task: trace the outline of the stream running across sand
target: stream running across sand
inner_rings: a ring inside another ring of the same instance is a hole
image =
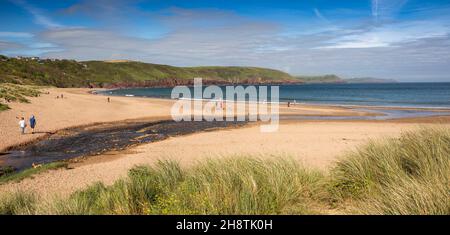
[[[177,122],[169,120],[167,121],[152,122],[140,121],[128,121],[109,123],[95,124],[82,127],[77,127],[59,131],[42,140],[22,146],[16,147],[7,153],[0,156],[0,167],[12,167],[17,171],[23,170],[31,167],[33,163],[38,164],[43,164],[58,161],[88,156],[98,155],[107,151],[122,150],[134,145],[153,142],[163,140],[173,136],[185,135],[201,131],[215,130],[222,128],[243,126],[247,122],[233,122],[221,121],[209,122],[205,121],[195,122]]]

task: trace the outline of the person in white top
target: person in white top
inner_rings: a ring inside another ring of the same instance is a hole
[[[22,118],[21,116],[20,122],[19,120],[19,125],[21,129],[21,134],[25,134],[26,123],[23,116]]]

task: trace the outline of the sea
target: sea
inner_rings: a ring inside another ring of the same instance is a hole
[[[390,107],[413,108],[431,108],[450,109],[450,82],[446,83],[388,83],[366,84],[310,84],[288,85],[279,85],[279,102],[291,102],[309,104],[347,106],[375,106]],[[119,96],[153,97],[160,98],[171,98],[172,88],[129,88],[112,90],[102,92],[106,95]],[[224,95],[221,99],[225,99],[226,86],[220,86]],[[271,100],[270,95],[270,86],[268,86],[268,100]],[[193,87],[190,87],[193,95]],[[193,97],[197,99],[202,97]]]

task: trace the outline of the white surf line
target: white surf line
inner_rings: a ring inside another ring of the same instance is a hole
[[[222,102],[226,102],[243,103],[260,104],[287,104],[287,102],[270,102],[248,101],[240,101],[221,99],[216,99],[198,98],[186,98],[180,97],[182,98],[177,98],[177,100],[195,101],[205,101]],[[298,104],[300,103],[295,103]]]

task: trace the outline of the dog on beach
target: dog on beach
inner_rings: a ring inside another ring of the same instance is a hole
[[[38,168],[42,166],[42,164],[38,164],[32,163],[32,167],[34,168]]]

